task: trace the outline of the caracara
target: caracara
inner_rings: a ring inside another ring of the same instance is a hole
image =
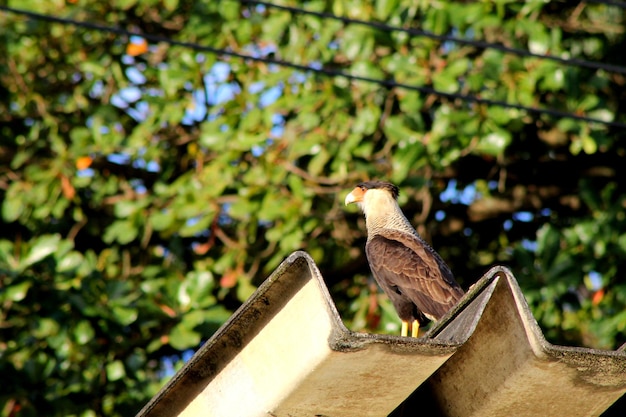
[[[399,189],[392,183],[377,181],[359,183],[346,197],[345,204],[357,203],[365,215],[367,232],[366,254],[373,276],[392,302],[402,322],[401,336],[406,336],[411,325],[412,336],[417,338],[420,324],[431,320],[438,320],[457,303],[464,293],[454,278],[452,272],[439,255],[421,237],[412,226],[401,210],[397,202]]]

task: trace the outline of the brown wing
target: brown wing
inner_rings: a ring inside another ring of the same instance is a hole
[[[446,313],[463,296],[463,291],[454,279],[451,271],[438,254],[428,244],[414,236],[400,231],[385,229],[366,243],[366,254],[372,271],[379,284],[388,295],[395,292],[396,296],[390,296],[400,316],[404,321],[409,317],[403,317],[400,308],[406,314],[406,303],[409,299],[418,310],[430,318],[438,319]],[[398,306],[398,302],[403,305]]]

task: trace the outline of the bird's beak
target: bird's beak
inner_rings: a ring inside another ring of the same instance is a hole
[[[349,193],[346,197],[344,203],[345,201],[345,205],[350,205],[348,204],[362,202],[363,200],[364,191],[361,188],[357,187]]]

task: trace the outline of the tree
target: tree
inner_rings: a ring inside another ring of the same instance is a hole
[[[344,194],[359,180],[385,177],[401,187],[400,203],[412,221],[448,262],[466,288],[495,262],[511,266],[549,340],[560,343],[612,348],[625,341],[626,247],[624,136],[624,10],[616,5],[529,2],[512,4],[341,0],[292,3],[310,14],[253,2],[226,0],[219,2],[122,0],[115,2],[19,2],[16,7],[67,20],[52,21],[5,10],[1,18],[0,88],[7,99],[0,103],[0,190],[3,208],[0,230],[0,372],[15,383],[2,389],[2,415],[131,415],[153,396],[167,375],[164,358],[179,357],[209,337],[291,251],[304,248],[318,263],[347,324],[356,331],[395,332],[396,316],[371,280],[363,250],[365,234],[360,213],[342,206]],[[518,53],[512,49],[616,66],[604,69]],[[355,20],[411,29],[400,31]],[[524,110],[506,103],[556,112]]]

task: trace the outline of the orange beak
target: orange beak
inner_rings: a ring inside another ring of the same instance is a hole
[[[356,187],[346,196],[345,201],[345,205],[350,205],[348,204],[362,202],[366,190],[363,189],[359,187]]]

